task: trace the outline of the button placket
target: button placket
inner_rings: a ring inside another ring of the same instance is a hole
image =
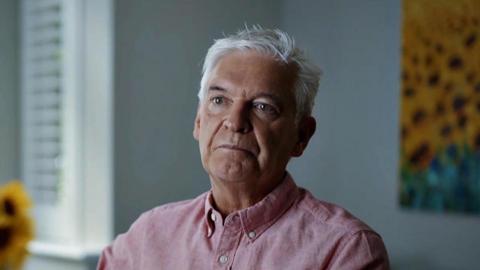
[[[238,216],[231,216],[226,219],[223,228],[219,241],[216,253],[216,266],[214,269],[227,267],[227,268],[233,264],[235,254],[239,244],[242,234],[242,232]],[[215,218],[218,220],[218,217]]]

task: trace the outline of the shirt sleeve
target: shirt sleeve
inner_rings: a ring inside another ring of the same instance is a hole
[[[328,268],[329,269],[336,269],[361,270],[365,269],[382,270],[386,270],[390,269],[388,255],[384,243],[379,235],[371,231],[361,231],[354,234],[343,242],[336,253],[334,255]]]
[[[113,242],[113,243],[104,249],[97,265],[97,270],[117,270],[140,269],[140,265],[144,240],[147,230],[149,218],[148,217],[149,212],[143,214],[135,221],[127,232],[118,236]]]

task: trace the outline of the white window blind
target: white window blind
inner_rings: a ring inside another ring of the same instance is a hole
[[[113,122],[112,103],[112,47],[113,33],[112,0],[21,0],[21,39],[22,137],[22,178],[34,200],[34,214],[36,229],[36,240],[29,246],[33,254],[88,261],[97,256],[102,248],[112,240],[112,159],[112,126]]]
[[[48,1],[26,1],[26,5],[24,25],[24,55],[26,61],[24,79],[25,88],[24,111],[26,122],[24,126],[27,137],[25,141],[25,179],[36,202],[43,204],[55,204],[58,200],[60,181],[62,152],[61,145],[62,138],[61,134],[62,90],[62,27],[61,14],[62,10],[61,1],[56,0]]]
[[[79,224],[79,213],[81,209],[78,192],[81,192],[79,180],[81,176],[79,168],[81,155],[80,116],[82,105],[79,83],[82,75],[78,67],[82,64],[79,56],[81,47],[76,44],[82,36],[78,22],[81,9],[80,0],[23,0],[21,9],[22,19],[22,82],[22,114],[23,178],[34,200],[34,210],[37,238],[41,241],[64,243],[71,243],[78,240]]]

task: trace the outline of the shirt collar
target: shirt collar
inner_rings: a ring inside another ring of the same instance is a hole
[[[230,214],[231,215],[238,215],[240,218],[241,226],[244,233],[253,241],[256,239],[267,229],[291,206],[298,195],[299,191],[294,181],[288,171],[285,175],[284,180],[272,191],[260,201],[249,207]],[[212,213],[216,215],[219,219],[220,213],[212,207],[212,191],[207,193],[205,204],[205,220],[207,227],[207,237],[210,237],[215,229],[214,223],[212,222],[211,217]]]

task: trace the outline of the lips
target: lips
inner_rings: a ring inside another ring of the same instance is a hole
[[[256,156],[256,154],[252,151],[246,148],[247,147],[242,147],[237,145],[227,144],[222,144],[214,148],[216,149],[214,150],[219,149],[225,149],[233,151],[240,151],[245,152],[254,156]]]

